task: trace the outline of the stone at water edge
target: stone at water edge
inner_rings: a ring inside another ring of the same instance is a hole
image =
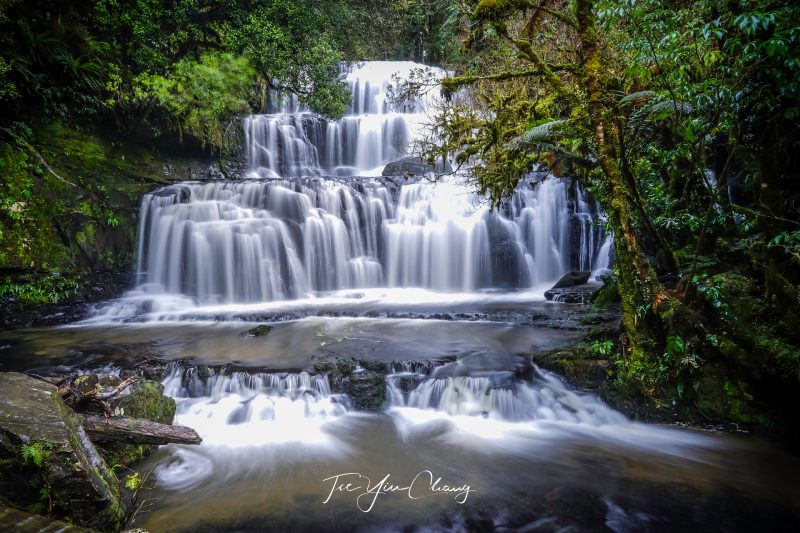
[[[590,271],[570,271],[558,280],[551,290],[587,284],[591,273]]]
[[[40,505],[42,512],[47,512],[50,502],[41,500],[40,490],[48,486],[55,516],[68,516],[78,524],[104,531],[117,530],[122,522],[125,512],[117,480],[86,435],[76,415],[64,403],[55,386],[19,373],[0,373],[0,475],[0,497],[10,504],[25,507]],[[35,446],[46,455],[40,467],[33,464],[23,464],[22,445]]]
[[[382,176],[386,177],[397,176],[421,176],[431,172],[441,174],[452,172],[452,168],[449,163],[443,164],[440,160],[433,166],[423,161],[420,157],[414,156],[408,156],[396,161],[391,162],[386,165],[382,172]]]
[[[591,282],[586,284],[560,288],[556,288],[549,290],[544,293],[545,298],[548,300],[566,303],[576,303],[585,304],[590,302],[595,294],[603,287],[603,283]]]
[[[272,330],[271,326],[264,324],[255,327],[248,330],[248,335],[256,337],[266,335]]]

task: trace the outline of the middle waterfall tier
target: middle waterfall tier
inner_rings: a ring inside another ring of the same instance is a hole
[[[471,292],[487,288],[522,289],[553,280],[571,268],[592,268],[598,261],[598,251],[604,239],[602,228],[592,222],[598,218],[596,204],[575,184],[552,177],[538,184],[523,183],[506,208],[494,213],[460,182],[402,182],[369,178],[342,180],[324,178],[175,184],[144,196],[139,230],[138,271],[140,282],[158,286],[160,291],[192,297],[198,303],[247,303],[301,298],[328,291],[376,287],[417,287],[449,292]]]

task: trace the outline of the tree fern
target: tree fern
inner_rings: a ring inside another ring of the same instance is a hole
[[[656,92],[648,90],[639,91],[623,96],[619,101],[619,107],[625,107],[633,105],[640,105],[647,102],[656,96]]]
[[[635,110],[630,114],[626,128],[626,136],[635,144],[641,144],[653,135],[657,124],[669,118],[685,116],[692,112],[692,108],[690,104],[671,99],[654,102],[650,102]]]
[[[509,144],[515,146],[520,146],[536,144],[552,144],[567,120],[559,119],[535,126],[531,128],[521,135],[512,140]]]

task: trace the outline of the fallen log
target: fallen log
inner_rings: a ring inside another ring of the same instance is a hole
[[[129,444],[153,444],[158,445],[171,443],[186,444],[199,444],[203,439],[192,429],[187,427],[163,424],[147,420],[121,417],[107,418],[94,415],[83,415],[83,426],[90,440],[102,442],[121,442]]]

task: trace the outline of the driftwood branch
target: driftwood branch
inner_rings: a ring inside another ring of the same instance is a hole
[[[131,444],[154,444],[158,445],[171,443],[188,444],[199,444],[202,440],[198,434],[192,429],[187,427],[163,424],[147,420],[121,417],[109,418],[93,415],[83,415],[83,427],[91,440],[101,442],[121,442]]]
[[[137,381],[137,378],[129,377],[123,381],[114,389],[110,392],[105,393],[93,392],[88,394],[94,398],[100,400],[106,400],[114,398],[128,387]]]
[[[83,412],[91,407],[102,410],[106,417],[110,416],[114,412],[107,400],[112,400],[128,387],[138,380],[132,377],[123,381],[110,392],[101,392],[94,390],[85,393],[71,385],[75,378],[67,379],[59,383],[59,393],[66,404],[76,411]]]

